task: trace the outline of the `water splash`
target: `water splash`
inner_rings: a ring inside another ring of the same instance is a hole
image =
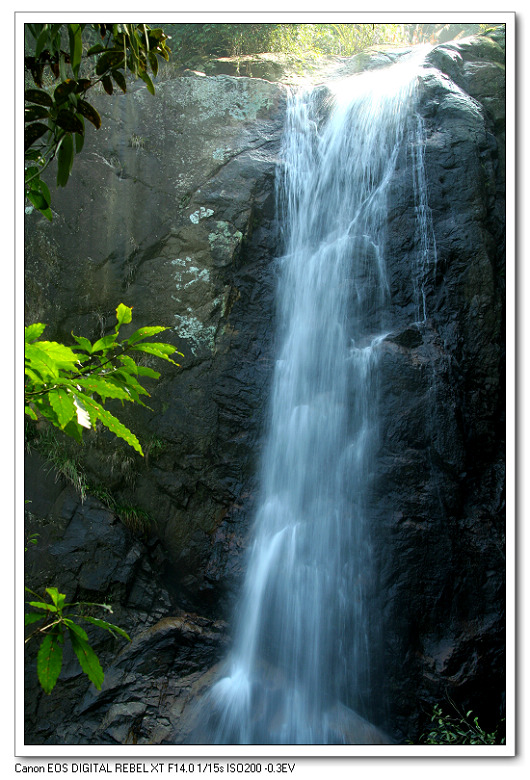
[[[269,427],[261,474],[261,499],[254,526],[246,580],[240,604],[234,645],[218,682],[212,687],[201,709],[203,741],[234,744],[306,744],[380,742],[384,738],[362,717],[371,711],[379,636],[370,608],[375,589],[369,522],[370,483],[378,434],[378,353],[388,327],[387,314],[390,286],[386,271],[387,205],[389,190],[403,146],[415,142],[414,180],[417,191],[417,222],[420,233],[428,227],[423,158],[418,146],[418,124],[410,121],[419,64],[414,58],[389,69],[371,71],[331,85],[327,95],[320,90],[295,94],[290,101],[278,183],[278,199],[284,222],[285,255],[279,260],[281,274],[278,292],[278,352],[271,394]],[[432,247],[426,238],[417,264],[423,266]],[[425,298],[419,282],[421,312],[425,317]]]

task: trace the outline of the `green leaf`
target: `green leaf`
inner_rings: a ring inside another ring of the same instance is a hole
[[[113,79],[120,88],[124,94],[127,90],[126,80],[125,77],[121,71],[117,70],[112,70],[111,74]]]
[[[156,54],[152,51],[151,50],[148,54],[149,61],[152,71],[155,76],[158,74],[159,65],[158,60]]]
[[[145,70],[139,69],[138,71],[138,75],[145,83],[149,92],[153,95],[155,95],[155,88],[151,79]]]
[[[65,434],[73,438],[80,444],[82,443],[82,427],[76,422],[73,420],[67,424],[63,430]]]
[[[78,360],[77,356],[71,348],[58,342],[46,341],[40,341],[30,344],[26,344],[26,357],[28,354],[28,349],[31,355],[36,354],[42,360],[47,359],[49,364],[57,366],[69,370],[73,370]]]
[[[68,24],[69,39],[70,47],[70,61],[73,72],[77,79],[82,57],[82,36],[81,34],[82,30],[80,24]]]
[[[58,148],[58,153],[57,157],[58,161],[57,180],[57,186],[66,186],[72,168],[74,156],[74,148],[72,135],[68,132],[62,139]]]
[[[107,94],[112,95],[113,93],[113,84],[110,75],[107,74],[102,77],[101,82],[104,89]]]
[[[84,134],[82,135],[78,133],[76,133],[74,137],[75,137],[75,153],[78,154],[82,151],[84,144]],[[79,115],[78,118],[80,118]]]
[[[46,325],[42,323],[34,323],[25,327],[25,343],[30,342],[40,337],[45,329]]]
[[[117,382],[119,386],[126,387],[131,399],[128,399],[138,403],[143,406],[144,405],[139,396],[142,395],[149,396],[149,394],[137,380],[137,379],[126,371],[121,369],[116,369],[109,378],[109,381]]]
[[[44,211],[49,207],[49,203],[41,192],[35,189],[31,189],[26,192],[26,196],[31,203],[40,211]]]
[[[77,384],[86,390],[90,393],[97,393],[104,401],[106,397],[130,401],[132,400],[130,395],[125,388],[105,380],[101,376],[90,376],[77,379]]]
[[[45,636],[39,648],[37,656],[37,670],[39,681],[45,693],[49,694],[53,689],[59,676],[62,665],[63,647],[63,636],[62,631],[56,631]]]
[[[64,624],[80,638],[88,642],[88,636],[83,628],[77,624],[70,618],[64,618]]]
[[[36,42],[35,51],[35,55],[37,59],[44,49],[48,42],[49,34],[49,26],[46,24],[44,24],[38,37]]]
[[[44,610],[44,611],[57,613],[57,609],[55,605],[44,602],[37,601],[28,602],[28,604],[35,608]]]
[[[71,334],[72,336],[83,350],[89,354],[91,354],[92,350],[92,345],[90,341],[85,337],[81,336],[77,336],[72,332]]]
[[[103,75],[106,71],[118,67],[123,67],[124,59],[123,51],[112,50],[108,50],[99,57],[96,66],[96,74],[99,76]]]
[[[48,207],[51,202],[51,197],[49,189],[45,182],[39,178],[35,178],[30,184],[30,186],[33,190],[37,189],[41,194],[44,198]]]
[[[73,649],[83,670],[95,687],[100,690],[104,679],[104,675],[98,658],[88,642],[80,635],[78,626],[74,627],[69,625],[68,630]]]
[[[43,106],[35,105],[26,106],[24,110],[24,120],[26,123],[45,118],[49,118],[49,109]]]
[[[116,309],[116,315],[117,321],[116,332],[121,326],[121,325],[130,323],[132,320],[132,307],[128,307],[121,302]]]
[[[87,407],[93,420],[98,419],[113,433],[124,440],[143,456],[143,452],[140,444],[136,436],[124,425],[102,406],[92,399],[85,399]]]
[[[24,176],[25,180],[25,184],[26,183],[31,179],[40,175],[40,168],[37,166],[30,166],[25,169]]]
[[[34,410],[29,405],[25,405],[25,414],[35,421],[38,420],[38,417]]]
[[[147,353],[168,361],[175,365],[179,365],[168,356],[176,352],[176,348],[171,345],[162,343],[156,343],[146,342],[148,343],[138,344],[131,347],[131,351],[139,351]]]
[[[116,633],[129,641],[131,641],[129,636],[124,630],[113,624],[107,622],[100,619],[88,616],[79,616],[84,620],[92,624],[109,631],[112,633]]]
[[[98,43],[88,49],[87,54],[87,56],[92,56],[99,53],[103,52],[106,50],[104,46],[102,44]]]
[[[122,363],[124,367],[128,372],[132,372],[134,374],[138,374],[138,367],[134,360],[128,355],[120,355],[117,359]]]
[[[47,132],[49,131],[49,127],[41,122],[33,122],[25,127],[24,132],[24,145],[25,151],[29,149],[35,142]]]
[[[85,117],[89,121],[98,129],[101,127],[101,118],[99,114],[95,108],[91,104],[84,100],[80,99],[78,100],[77,109],[78,113]]]
[[[58,126],[69,133],[75,133],[82,136],[84,133],[84,125],[82,121],[71,109],[63,108],[58,113],[56,120]],[[73,158],[73,146],[72,148],[72,160]]]
[[[145,327],[141,328],[136,331],[128,338],[127,342],[130,346],[145,338],[167,330],[167,328],[163,326],[153,326],[149,327]]]
[[[113,333],[102,338],[96,341],[92,347],[92,353],[108,350],[115,342],[117,337],[117,333]]]
[[[45,616],[39,613],[25,613],[25,626],[32,624],[39,621],[43,620],[44,617]]]
[[[57,86],[54,91],[54,99],[57,104],[63,103],[68,97],[71,94],[76,91],[77,85],[77,81],[73,79],[66,79]]]
[[[44,90],[31,88],[32,89],[26,89],[24,95],[26,101],[33,103],[51,108],[53,105],[53,100],[51,96]]]
[[[150,377],[155,379],[159,379],[161,374],[158,372],[148,367],[142,366],[138,366],[138,376],[145,376]]]
[[[49,587],[45,590],[50,596],[54,604],[57,608],[59,612],[61,611],[65,601],[66,595],[59,593],[58,589],[54,587]]]
[[[50,391],[48,394],[48,400],[55,412],[61,429],[63,429],[76,414],[76,408],[72,397],[65,388]]]

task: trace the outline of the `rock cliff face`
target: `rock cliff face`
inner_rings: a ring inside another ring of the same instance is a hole
[[[242,576],[246,540],[254,509],[256,478],[274,350],[275,257],[278,252],[274,178],[286,104],[286,86],[260,79],[190,74],[159,84],[155,98],[142,88],[122,97],[100,99],[105,126],[88,140],[66,189],[54,193],[54,223],[28,214],[26,241],[27,320],[51,323],[46,335],[66,340],[70,331],[93,337],[106,331],[119,301],[134,307],[134,324],[168,324],[171,339],[184,355],[181,369],[166,370],[151,395],[150,410],[119,411],[146,447],[144,460],[101,432],[93,435],[78,455],[93,491],[84,502],[63,480],[54,481],[36,452],[28,455],[26,497],[32,501],[27,530],[40,533],[39,544],[26,553],[30,586],[58,585],[71,598],[112,602],[115,622],[130,631],[133,642],[93,637],[107,674],[101,693],[89,686],[69,657],[56,690],[49,698],[39,693],[31,649],[27,669],[27,743],[156,744],[186,738],[186,706],[209,682],[229,640],[231,612]],[[502,36],[445,43],[430,52],[420,87],[420,107],[426,138],[424,159],[437,256],[436,268],[425,279],[426,321],[419,329],[409,326],[415,301],[408,270],[415,254],[413,183],[406,153],[398,167],[389,218],[389,266],[396,327],[383,344],[381,443],[371,498],[378,555],[381,604],[373,605],[386,650],[379,683],[388,705],[379,712],[365,713],[397,740],[417,738],[433,704],[448,694],[494,727],[502,715],[504,619],[504,158],[504,57]],[[141,539],[99,500],[104,491],[112,491],[116,505],[133,504],[152,524]]]

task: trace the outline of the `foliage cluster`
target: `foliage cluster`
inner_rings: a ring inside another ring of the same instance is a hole
[[[25,194],[30,203],[48,219],[52,219],[50,190],[40,176],[53,160],[57,160],[57,186],[64,187],[68,182],[75,156],[83,147],[85,135],[85,119],[98,129],[101,125],[101,117],[93,105],[86,99],[88,91],[100,84],[108,94],[112,94],[115,85],[125,93],[127,88],[126,73],[130,73],[143,80],[151,94],[155,92],[150,74],[157,76],[160,58],[167,61],[170,57],[166,34],[160,29],[153,29],[143,24],[27,24],[25,32],[29,39],[25,61],[26,72],[30,74],[34,85],[25,90]],[[87,33],[91,41],[97,33],[98,42],[87,48]]]
[[[109,94],[113,94],[115,84],[125,93],[127,89],[126,72],[142,79],[151,93],[156,92],[148,71],[157,76],[158,58],[169,59],[166,34],[162,30],[134,24],[28,24],[25,67],[33,82],[25,91],[25,195],[29,202],[48,219],[52,219],[50,191],[40,175],[53,160],[57,161],[57,186],[67,185],[75,155],[83,149],[86,119],[98,129],[101,125],[100,114],[86,99],[86,91],[99,85]],[[141,397],[150,395],[141,383],[142,378],[158,379],[161,374],[133,360],[148,354],[177,365],[171,357],[177,350],[170,344],[146,340],[166,330],[163,326],[142,327],[126,339],[120,338],[120,327],[132,322],[132,308],[118,304],[115,331],[92,342],[86,337],[72,335],[75,346],[40,339],[47,325],[37,322],[25,328],[25,413],[36,424],[42,418],[81,444],[84,428],[94,428],[100,423],[142,455],[143,451],[137,437],[106,408],[107,400],[145,404]],[[47,694],[53,690],[61,672],[65,639],[68,638],[83,671],[97,688],[101,688],[104,677],[98,657],[90,645],[83,621],[130,640],[125,630],[87,613],[97,607],[112,612],[110,605],[82,602],[66,603],[66,596],[55,587],[46,587],[44,597],[26,588],[36,599],[27,602],[33,610],[25,615],[25,626],[40,623],[25,640],[39,637],[41,641],[37,656],[37,673],[42,688]],[[54,467],[75,484],[83,500],[87,487],[84,473],[64,449],[54,448]],[[145,530],[151,519],[140,510],[129,505],[115,508],[129,526],[138,532]],[[25,540],[25,551],[37,542],[38,534],[31,534]]]
[[[33,610],[25,614],[25,626],[41,623],[25,640],[27,642],[36,637],[42,638],[37,655],[37,672],[40,684],[45,693],[49,694],[54,688],[62,667],[65,637],[70,640],[72,647],[82,669],[97,689],[101,689],[104,676],[98,657],[91,646],[86,632],[79,622],[91,624],[130,641],[128,634],[122,629],[104,620],[86,614],[86,609],[100,608],[112,613],[112,608],[106,604],[97,604],[86,602],[66,603],[66,596],[52,586],[45,589],[46,596],[41,596],[27,588],[27,592],[34,596],[35,600],[27,602]]]
[[[387,23],[375,24],[339,23],[183,23],[164,25],[164,30],[171,38],[173,49],[172,61],[181,64],[190,64],[194,58],[213,57],[232,57],[271,52],[291,53],[297,55],[305,54],[350,56],[374,45],[412,45],[425,42],[437,43],[440,37],[448,33],[449,24],[409,24]],[[474,25],[478,33],[479,25]]]
[[[85,337],[72,334],[77,346],[71,347],[57,342],[39,340],[46,326],[39,322],[25,328],[25,413],[35,421],[42,416],[77,441],[82,442],[83,429],[95,427],[98,421],[143,456],[142,448],[136,436],[104,406],[108,399],[145,405],[140,396],[150,396],[139,380],[144,377],[158,379],[161,374],[146,366],[138,365],[132,356],[151,355],[177,365],[170,356],[177,351],[172,344],[144,340],[168,329],[162,326],[143,327],[137,330],[127,339],[120,339],[120,327],[132,321],[132,308],[120,303],[116,310],[116,325],[114,331],[92,343]]]
[[[432,713],[428,730],[422,734],[419,741],[423,744],[434,745],[446,745],[450,744],[457,745],[463,744],[472,745],[485,745],[504,744],[505,740],[499,736],[499,729],[488,733],[478,724],[478,717],[473,715],[471,709],[464,715],[460,713],[456,706],[452,703],[456,715],[449,715],[444,713],[440,705],[435,705]]]

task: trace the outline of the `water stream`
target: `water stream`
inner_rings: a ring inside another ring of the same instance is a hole
[[[296,92],[290,100],[278,182],[278,201],[284,227],[284,255],[279,259],[278,314],[278,350],[271,392],[269,426],[261,473],[261,497],[254,526],[245,585],[242,593],[233,648],[221,677],[207,696],[209,742],[236,744],[311,744],[377,742],[381,736],[362,717],[371,711],[380,651],[377,620],[370,603],[378,587],[374,577],[369,505],[370,487],[378,434],[378,348],[391,326],[388,313],[390,286],[386,266],[387,198],[398,160],[404,149],[412,166],[419,237],[418,266],[415,281],[418,321],[425,319],[425,298],[420,277],[433,251],[424,181],[421,124],[413,110],[418,64],[414,57],[400,63],[328,84],[328,88]]]

